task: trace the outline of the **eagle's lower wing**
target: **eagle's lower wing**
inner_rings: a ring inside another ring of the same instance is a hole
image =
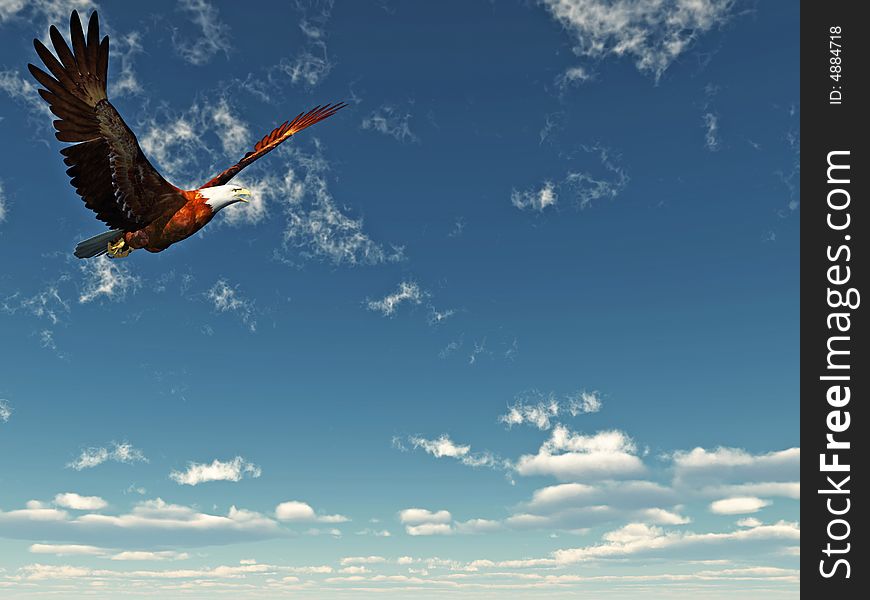
[[[224,185],[228,182],[247,166],[272,150],[295,134],[310,126],[331,116],[348,104],[342,103],[337,103],[332,105],[318,106],[306,113],[302,113],[291,121],[286,121],[275,129],[256,144],[253,151],[246,153],[240,161],[222,172],[203,185],[202,188]]]
[[[184,205],[184,197],[156,171],[144,155],[133,133],[107,99],[106,91],[109,45],[108,36],[100,40],[97,12],[91,13],[86,40],[77,11],[73,11],[70,22],[71,50],[55,26],[50,27],[50,36],[57,58],[38,40],[34,40],[35,49],[51,75],[32,65],[28,65],[30,72],[45,89],[38,89],[39,93],[59,119],[54,121],[57,140],[75,143],[61,150],[72,184],[87,206],[97,214],[97,218],[115,229],[134,230],[143,227],[173,205]]]

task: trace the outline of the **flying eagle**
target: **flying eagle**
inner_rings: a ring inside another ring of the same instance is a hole
[[[35,50],[51,75],[29,63],[30,74],[45,88],[37,90],[59,119],[53,121],[58,141],[74,143],[61,150],[72,185],[87,207],[112,229],[78,243],[74,255],[83,259],[106,254],[113,258],[125,257],[133,250],[143,248],[151,252],[159,252],[199,231],[223,208],[237,202],[247,202],[252,193],[243,187],[227,183],[244,168],[302,130],[331,116],[347,104],[341,103],[316,107],[279,126],[261,140],[234,165],[223,171],[195,190],[183,190],[171,184],[155,169],[144,155],[134,134],[108,100],[106,91],[109,50],[109,37],[100,38],[97,12],[91,13],[86,36],[78,12],[73,10],[70,21],[71,50],[56,27],[50,27],[50,36],[57,58],[38,39],[34,40]]]

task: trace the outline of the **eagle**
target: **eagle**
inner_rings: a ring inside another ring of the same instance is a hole
[[[322,105],[281,124],[263,138],[237,162],[194,190],[183,190],[168,182],[146,158],[134,134],[107,98],[107,78],[109,51],[109,37],[100,38],[98,13],[92,11],[85,34],[78,12],[73,10],[70,20],[70,47],[53,24],[50,29],[50,37],[56,56],[37,38],[33,46],[49,73],[31,64],[27,68],[41,86],[38,92],[58,119],[53,121],[58,141],[72,143],[61,150],[71,183],[88,208],[111,229],[80,242],[73,253],[79,258],[89,258],[107,254],[112,258],[124,258],[137,249],[159,252],[199,231],[222,209],[234,203],[250,201],[251,192],[243,187],[228,183],[243,169],[299,132],[333,115],[347,105],[340,103]]]

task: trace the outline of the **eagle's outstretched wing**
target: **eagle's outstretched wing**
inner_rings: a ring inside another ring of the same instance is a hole
[[[56,27],[50,27],[50,36],[57,58],[38,40],[34,40],[35,49],[51,75],[28,63],[31,74],[46,89],[38,89],[39,93],[59,119],[54,121],[57,140],[75,143],[61,150],[72,184],[87,206],[97,214],[97,218],[114,228],[131,231],[145,226],[170,207],[183,205],[185,201],[179,189],[167,182],[148,161],[138,144],[136,137],[107,99],[106,88],[109,48],[108,36],[100,40],[97,12],[91,14],[86,38],[77,11],[72,11],[70,23],[71,50]]]
[[[300,114],[291,121],[286,121],[275,129],[256,144],[253,151],[246,153],[240,161],[222,172],[204,184],[202,188],[224,185],[228,182],[247,166],[272,150],[295,134],[310,126],[331,116],[348,105],[344,103],[337,103],[332,105],[318,106],[306,113]]]

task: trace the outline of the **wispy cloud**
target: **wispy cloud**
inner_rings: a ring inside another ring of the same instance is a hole
[[[130,464],[138,462],[148,462],[141,450],[135,448],[130,444],[126,442],[120,443],[112,442],[111,448],[103,447],[91,447],[83,450],[77,459],[67,464],[68,467],[78,471],[98,466],[108,461]]]
[[[559,87],[564,89],[572,85],[579,85],[591,81],[595,79],[595,75],[589,71],[585,66],[576,66],[567,69],[561,75],[557,77],[556,82]]]
[[[320,259],[342,266],[372,265],[404,260],[403,248],[394,246],[389,250],[374,241],[364,232],[362,220],[350,217],[339,207],[329,188],[328,177],[329,167],[320,144],[315,140],[313,153],[304,152],[297,147],[287,148],[283,154],[289,157],[282,177],[270,177],[261,181],[258,189],[266,191],[268,202],[280,207],[286,219],[281,246],[275,250],[275,257],[280,261],[295,265],[302,259]]]
[[[56,118],[50,111],[47,103],[43,101],[37,92],[37,86],[30,79],[26,79],[17,72],[10,70],[0,70],[0,92],[4,93],[12,100],[25,108],[30,116],[35,118],[37,123],[41,123],[46,126],[51,122],[47,119]]]
[[[546,181],[536,190],[527,190],[523,191],[513,190],[511,193],[511,204],[521,210],[534,210],[540,212],[551,206],[555,206],[558,200],[558,195],[554,185],[551,181]]]
[[[134,31],[118,36],[112,37],[112,49],[110,53],[110,60],[113,64],[112,75],[108,81],[110,99],[114,98],[141,93],[143,88],[137,77],[134,67],[136,56],[143,53],[143,47],[141,41],[141,36],[139,32]]]
[[[597,156],[599,163],[596,167],[580,171],[569,171],[560,181],[546,180],[538,187],[526,190],[512,190],[510,199],[513,206],[521,210],[541,212],[560,203],[564,199],[572,199],[577,208],[583,209],[600,199],[614,199],[622,192],[629,182],[629,177],[625,169],[619,164],[618,157],[609,149],[600,145],[580,147],[583,152]],[[542,131],[542,141],[549,135],[549,131]]]
[[[61,320],[62,316],[70,311],[69,303],[61,296],[58,282],[49,286],[32,296],[26,296],[18,291],[0,301],[0,311],[10,315],[14,315],[20,312],[28,314],[39,319],[45,319],[54,324],[58,324]]]
[[[188,468],[184,471],[173,470],[168,477],[180,485],[195,486],[205,482],[220,481],[238,482],[244,477],[259,478],[262,472],[260,467],[246,460],[240,456],[227,461],[214,460],[210,463],[198,463],[192,462],[188,463]]]
[[[705,145],[706,149],[712,152],[718,151],[720,147],[719,132],[719,118],[717,114],[712,112],[707,112],[702,116],[705,130]]]
[[[230,33],[230,27],[220,20],[219,12],[216,7],[206,0],[179,0],[179,10],[187,14],[193,23],[198,27],[199,31],[196,35],[184,35],[176,31],[173,35],[173,44],[181,57],[191,64],[200,66],[209,62],[214,55],[220,52],[228,55],[231,45],[229,41]]]
[[[56,24],[68,21],[71,11],[75,9],[84,14],[98,6],[91,0],[0,0],[0,24],[18,19],[33,21],[39,20],[43,22],[46,36],[47,38],[48,29],[51,24]]]
[[[561,415],[575,417],[581,414],[599,412],[602,402],[597,392],[578,391],[560,398],[552,392],[546,395],[534,390],[522,394],[516,398],[514,403],[504,415],[499,416],[499,421],[506,424],[509,428],[515,425],[530,424],[541,430],[547,430],[551,428],[554,419]]]
[[[309,89],[314,88],[325,80],[333,68],[333,64],[330,60],[326,41],[327,36],[325,27],[330,18],[333,4],[333,0],[327,0],[313,3],[305,8],[300,3],[296,6],[305,14],[298,23],[304,37],[303,46],[293,58],[284,58],[271,70],[270,79],[274,81],[276,77],[289,78],[290,83],[297,85],[302,85]]]
[[[393,316],[400,305],[406,303],[419,305],[429,294],[421,289],[418,284],[412,281],[404,281],[399,284],[398,289],[392,293],[379,300],[367,300],[367,308],[372,311],[381,313],[385,316]]]
[[[7,203],[6,196],[2,180],[0,180],[0,223],[2,223],[7,219],[8,213]]]
[[[438,438],[429,439],[419,436],[408,436],[407,443],[415,449],[421,449],[425,452],[437,458],[452,458],[467,466],[476,467],[506,467],[505,462],[489,452],[472,452],[470,446],[455,443],[448,434],[441,434]],[[403,439],[398,437],[393,439],[393,446],[400,450],[406,450]]]
[[[103,255],[94,259],[81,262],[80,269],[84,276],[83,288],[79,297],[79,303],[87,303],[102,298],[114,301],[119,301],[125,298],[128,293],[134,292],[141,284],[140,278],[132,273],[126,265]]]
[[[4,399],[0,399],[0,422],[7,423],[12,415],[13,410],[11,405],[8,400]]]
[[[577,54],[595,59],[626,56],[633,58],[638,69],[651,74],[658,80],[664,72],[698,37],[728,20],[734,0],[677,0],[670,2],[655,0],[540,0],[556,20],[576,36],[577,45],[574,50]]]
[[[375,110],[362,120],[361,129],[374,131],[391,137],[401,142],[418,142],[419,139],[410,128],[410,124],[411,116],[410,112],[402,111],[391,105],[383,105]]]
[[[609,149],[600,145],[582,148],[587,153],[596,154],[600,160],[601,174],[597,175],[587,171],[569,172],[562,183],[563,188],[573,194],[580,209],[585,208],[595,201],[601,199],[615,199],[629,183],[629,176],[623,167],[618,164],[618,157]]]
[[[238,291],[237,286],[233,286],[223,279],[219,279],[206,293],[206,297],[212,304],[215,311],[221,313],[229,313],[236,314],[239,318],[248,328],[252,332],[256,332],[256,313],[253,301],[248,300]]]

